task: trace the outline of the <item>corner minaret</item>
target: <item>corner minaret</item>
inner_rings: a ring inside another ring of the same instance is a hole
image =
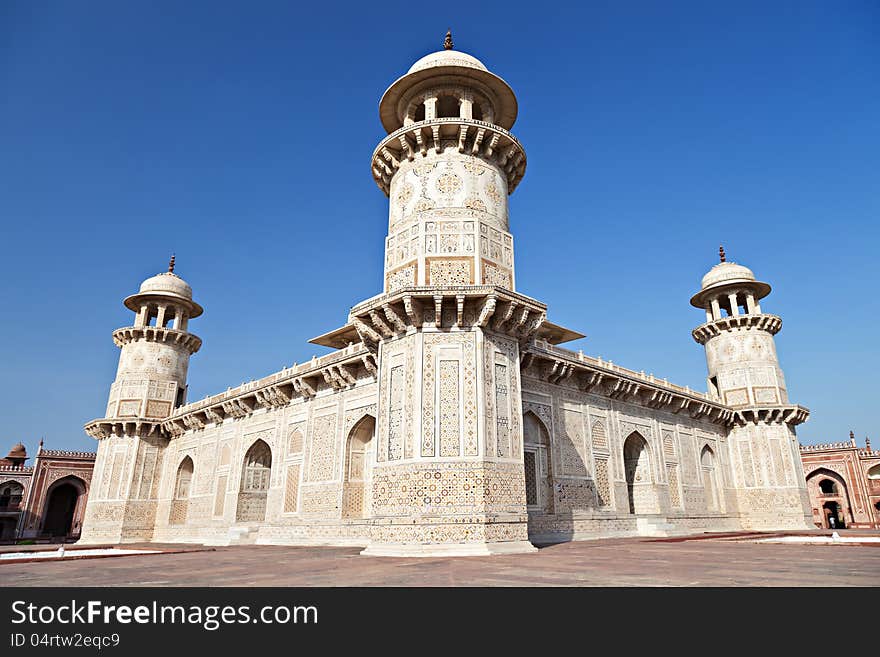
[[[691,332],[695,340],[706,347],[709,395],[734,410],[734,424],[730,431],[728,446],[741,519],[745,528],[760,529],[803,528],[811,525],[809,500],[804,482],[795,426],[805,421],[809,413],[808,409],[790,403],[783,373],[777,358],[774,337],[783,324],[780,317],[762,312],[760,301],[770,293],[770,285],[757,280],[751,269],[727,260],[724,248],[719,248],[720,261],[703,278],[700,292],[692,297],[691,304],[706,311],[706,322]]]
[[[85,427],[86,433],[99,440],[95,469],[97,486],[92,489],[83,530],[83,540],[87,542],[150,540],[152,533],[161,460],[167,440],[161,436],[160,425],[176,407],[185,404],[189,358],[201,347],[201,339],[187,331],[189,320],[202,314],[203,310],[193,299],[191,287],[174,272],[176,258],[172,255],[167,271],[146,279],[135,294],[124,299],[125,306],[135,313],[133,325],[115,330],[112,339],[121,350],[116,378],[111,385],[105,417],[89,422]]]

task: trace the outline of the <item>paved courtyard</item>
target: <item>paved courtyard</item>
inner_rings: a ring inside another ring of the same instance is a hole
[[[0,586],[468,586],[880,586],[880,547],[851,546],[760,544],[739,538],[660,539],[631,538],[573,542],[545,547],[533,554],[456,558],[383,558],[359,556],[360,548],[259,546],[254,545],[208,548],[197,546],[167,546],[173,553],[56,562],[0,564]]]

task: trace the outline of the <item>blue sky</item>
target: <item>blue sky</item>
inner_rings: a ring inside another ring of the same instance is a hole
[[[0,448],[22,439],[32,450],[42,435],[52,448],[95,449],[81,425],[102,414],[119,355],[110,332],[133,321],[121,302],[145,278],[164,269],[171,251],[206,312],[190,326],[205,342],[190,364],[191,401],[324,352],[305,341],[344,323],[349,306],[379,292],[388,203],[369,175],[369,157],[383,135],[376,106],[383,90],[419,57],[440,47],[447,27],[452,27],[457,48],[477,56],[512,85],[519,98],[520,116],[513,130],[528,151],[528,173],[510,200],[519,290],[549,304],[551,319],[589,335],[570,347],[705,390],[705,358],[689,331],[705,318],[687,303],[723,242],[730,259],[747,265],[775,288],[762,307],[785,321],[776,342],[792,400],[812,408],[812,418],[798,429],[804,443],[876,434],[878,274],[878,155],[880,151],[880,6],[875,2],[685,2],[473,3],[465,10],[416,3],[170,2],[7,2],[0,3],[0,189],[2,317],[0,321]]]

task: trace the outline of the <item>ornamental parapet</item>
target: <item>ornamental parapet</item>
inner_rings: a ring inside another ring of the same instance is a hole
[[[395,130],[382,140],[373,153],[371,167],[374,179],[386,196],[390,194],[390,182],[403,160],[413,161],[418,157],[426,157],[429,151],[440,153],[448,144],[457,145],[458,152],[481,157],[494,163],[507,175],[508,193],[512,193],[524,175],[526,166],[526,154],[520,142],[506,129],[484,121],[457,117],[447,117],[420,121]]]
[[[675,414],[686,413],[695,419],[704,418],[715,424],[728,425],[733,421],[734,411],[728,407],[710,399],[704,394],[640,372],[635,372],[606,361],[551,345],[543,340],[535,340],[524,349],[521,366],[523,370],[530,369],[542,379],[552,384],[560,384],[569,380],[581,391],[639,404],[651,408],[667,410]]]
[[[880,457],[880,451],[872,450],[859,449],[856,445],[849,441],[838,441],[840,442],[820,443],[821,444],[806,445],[800,444],[800,452],[812,452],[832,450],[850,449],[851,450],[859,450],[859,452],[872,452]],[[864,454],[867,456],[871,456],[874,454]]]
[[[748,314],[724,317],[703,324],[692,330],[692,337],[700,344],[705,344],[710,339],[728,331],[752,328],[766,331],[773,335],[780,331],[782,324],[782,319],[778,316],[770,314]]]
[[[97,456],[95,452],[94,452],[59,450],[49,450],[43,449],[38,452],[38,457],[43,458],[68,458],[89,459],[93,459]]]
[[[782,423],[794,426],[805,422],[809,416],[809,409],[799,405],[776,405],[772,406],[753,407],[734,410],[733,420],[736,425],[743,426],[750,424],[777,424]]]
[[[180,345],[187,349],[190,354],[197,353],[203,341],[198,337],[188,332],[171,328],[150,326],[138,327],[131,326],[117,329],[113,334],[114,343],[120,348],[126,344],[140,340]]]
[[[210,424],[219,425],[226,421],[245,417],[262,408],[280,408],[290,403],[296,398],[310,399],[318,395],[318,390],[323,384],[335,391],[354,387],[361,378],[377,377],[377,365],[375,357],[363,344],[352,344],[347,347],[300,365],[296,364],[261,379],[249,382],[216,395],[177,408],[172,415],[161,421],[162,433],[172,438],[191,430],[200,430]]]
[[[4,473],[27,474],[33,474],[33,466],[0,465],[0,472]]]

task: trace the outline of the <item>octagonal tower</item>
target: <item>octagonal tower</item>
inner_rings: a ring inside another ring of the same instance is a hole
[[[115,330],[112,338],[121,351],[116,378],[111,385],[105,417],[91,421],[85,427],[86,432],[99,441],[95,465],[96,484],[92,489],[83,525],[82,542],[133,541],[151,540],[153,533],[162,457],[168,441],[159,427],[175,408],[186,403],[187,374],[190,357],[201,347],[201,339],[188,331],[189,320],[202,314],[203,310],[193,299],[191,286],[174,273],[175,259],[172,255],[168,270],[144,280],[138,292],[124,299],[125,306],[135,314],[133,325]]]
[[[783,373],[778,361],[774,337],[783,324],[780,317],[762,312],[760,301],[770,293],[770,285],[758,280],[749,268],[726,260],[725,251],[720,247],[720,261],[702,279],[701,290],[690,299],[693,306],[704,309],[707,321],[692,331],[693,338],[706,348],[709,395],[734,410],[734,423],[730,430],[728,444],[741,520],[745,528],[756,529],[811,528],[811,511],[802,472],[802,467],[795,426],[807,420],[808,409],[790,403]]]
[[[384,291],[388,293],[405,286],[495,285],[514,290],[513,240],[509,231],[507,199],[524,175],[526,163],[525,151],[510,131],[517,116],[517,101],[509,85],[473,56],[453,50],[449,34],[444,49],[421,58],[385,92],[380,103],[380,118],[389,135],[377,146],[372,159],[372,173],[378,185],[390,199],[388,233],[385,246]]]
[[[507,198],[525,173],[525,151],[509,131],[517,115],[516,99],[510,87],[476,58],[453,50],[449,33],[443,50],[421,58],[385,92],[379,105],[381,121],[389,134],[374,151],[371,168],[376,182],[390,200],[388,235],[386,239],[383,293],[352,308],[348,323],[379,356],[379,402],[372,484],[371,541],[364,554],[399,555],[484,554],[535,550],[528,540],[522,445],[519,346],[544,324],[546,305],[514,292],[513,240],[509,231]]]

